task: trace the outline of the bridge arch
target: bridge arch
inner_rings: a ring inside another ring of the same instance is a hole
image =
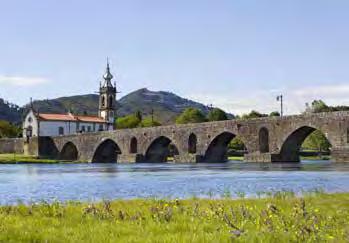
[[[259,151],[262,153],[268,153],[269,151],[269,132],[267,128],[266,127],[262,127],[259,131]]]
[[[138,152],[138,142],[136,137],[132,137],[130,141],[130,148],[129,150],[131,154],[134,154]]]
[[[178,155],[179,154],[178,147],[175,145],[171,139],[165,136],[160,136],[153,140],[150,145],[147,149],[145,155],[145,162],[166,162],[168,161],[170,156]]]
[[[103,141],[97,146],[97,147],[94,153],[92,160],[93,163],[116,163],[118,159],[118,155],[121,154],[121,150],[117,143],[111,139],[107,139]]]
[[[333,144],[327,133],[313,126],[310,126],[306,125],[297,128],[287,135],[281,146],[280,153],[280,161],[289,162],[299,162],[300,160],[300,153],[301,147],[306,138],[315,131],[317,130],[324,134],[326,138],[330,144]]]
[[[79,153],[77,148],[75,144],[73,142],[69,141],[70,142],[65,143],[59,155],[59,158],[62,160],[74,161],[78,160]]]
[[[192,132],[189,136],[188,141],[188,153],[193,154],[195,154],[197,151],[197,136],[193,133]]]
[[[232,132],[226,131],[217,135],[212,139],[207,148],[204,155],[203,162],[224,162],[228,160],[227,156],[228,148],[229,143],[236,137],[236,134]],[[244,140],[240,137],[239,137],[242,141],[246,148],[246,144]]]

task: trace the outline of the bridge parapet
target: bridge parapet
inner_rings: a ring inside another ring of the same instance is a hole
[[[271,117],[246,120],[241,119],[213,122],[145,128],[128,129],[54,137],[45,140],[47,144],[50,139],[60,155],[62,152],[74,154],[80,160],[92,161],[109,157],[117,158],[118,162],[138,162],[155,160],[162,160],[169,155],[168,147],[173,148],[171,152],[175,162],[209,162],[213,161],[217,162],[226,159],[227,145],[235,136],[239,136],[246,146],[248,153],[245,157],[245,161],[258,162],[287,161],[299,161],[298,155],[301,144],[308,135],[317,129],[323,132],[332,145],[332,155],[335,161],[349,161],[349,111],[339,112],[321,113],[279,117]]]

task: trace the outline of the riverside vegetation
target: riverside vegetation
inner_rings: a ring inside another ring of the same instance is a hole
[[[231,199],[229,195],[221,199],[204,199],[172,200],[144,199],[105,201],[98,203],[86,203],[74,202],[60,203],[56,202],[27,205],[5,206],[0,207],[0,242],[7,242],[233,242],[349,242],[349,193],[331,195],[322,193],[305,194],[300,198],[289,192],[279,192],[267,197],[256,199],[245,199],[243,193],[239,194],[241,198],[236,200]]]

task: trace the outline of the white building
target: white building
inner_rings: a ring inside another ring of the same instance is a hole
[[[100,86],[100,95],[98,116],[76,115],[71,113],[59,114],[37,113],[32,105],[31,108],[25,117],[23,124],[23,137],[52,136],[68,135],[72,134],[88,132],[93,132],[109,130],[113,130],[114,128],[116,101],[116,87],[111,84],[112,75],[110,72],[109,63],[107,63],[107,67],[105,75],[103,77],[104,81]]]

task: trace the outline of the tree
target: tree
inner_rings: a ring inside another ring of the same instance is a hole
[[[131,114],[133,115],[129,115],[122,117],[120,117],[116,119],[116,127],[117,129],[134,128],[138,127],[141,121],[139,119],[135,114]]]
[[[246,149],[246,148],[243,142],[240,137],[237,136],[233,139],[232,139],[228,146],[228,148],[236,151],[241,151]]]
[[[203,122],[207,121],[205,117],[202,112],[198,109],[194,108],[188,108],[184,110],[182,114],[177,117],[176,122],[178,124],[197,123]]]
[[[141,111],[137,110],[135,113],[135,115],[141,122],[143,118],[142,115]]]
[[[270,113],[269,116],[272,117],[279,117],[280,115],[280,113],[278,111],[274,111]]]
[[[257,111],[253,110],[248,114],[244,114],[242,117],[242,119],[250,119],[255,118],[266,117],[269,115],[260,113]]]
[[[150,117],[147,117],[143,119],[140,124],[141,127],[150,127],[161,126],[161,123],[156,120],[154,120]]]
[[[227,114],[222,110],[218,108],[215,108],[211,110],[208,115],[208,120],[211,121],[217,121],[228,120]]]
[[[331,145],[325,136],[321,131],[317,130],[316,130],[308,136],[305,140],[302,145],[302,148],[317,150],[320,152],[325,151],[329,151],[331,146]]]
[[[314,100],[311,104],[311,111],[315,113],[324,112],[328,112],[332,110],[326,103],[321,100]]]
[[[2,120],[0,120],[0,138],[5,137],[18,137],[20,135],[21,131],[21,129],[17,127],[6,121]]]

